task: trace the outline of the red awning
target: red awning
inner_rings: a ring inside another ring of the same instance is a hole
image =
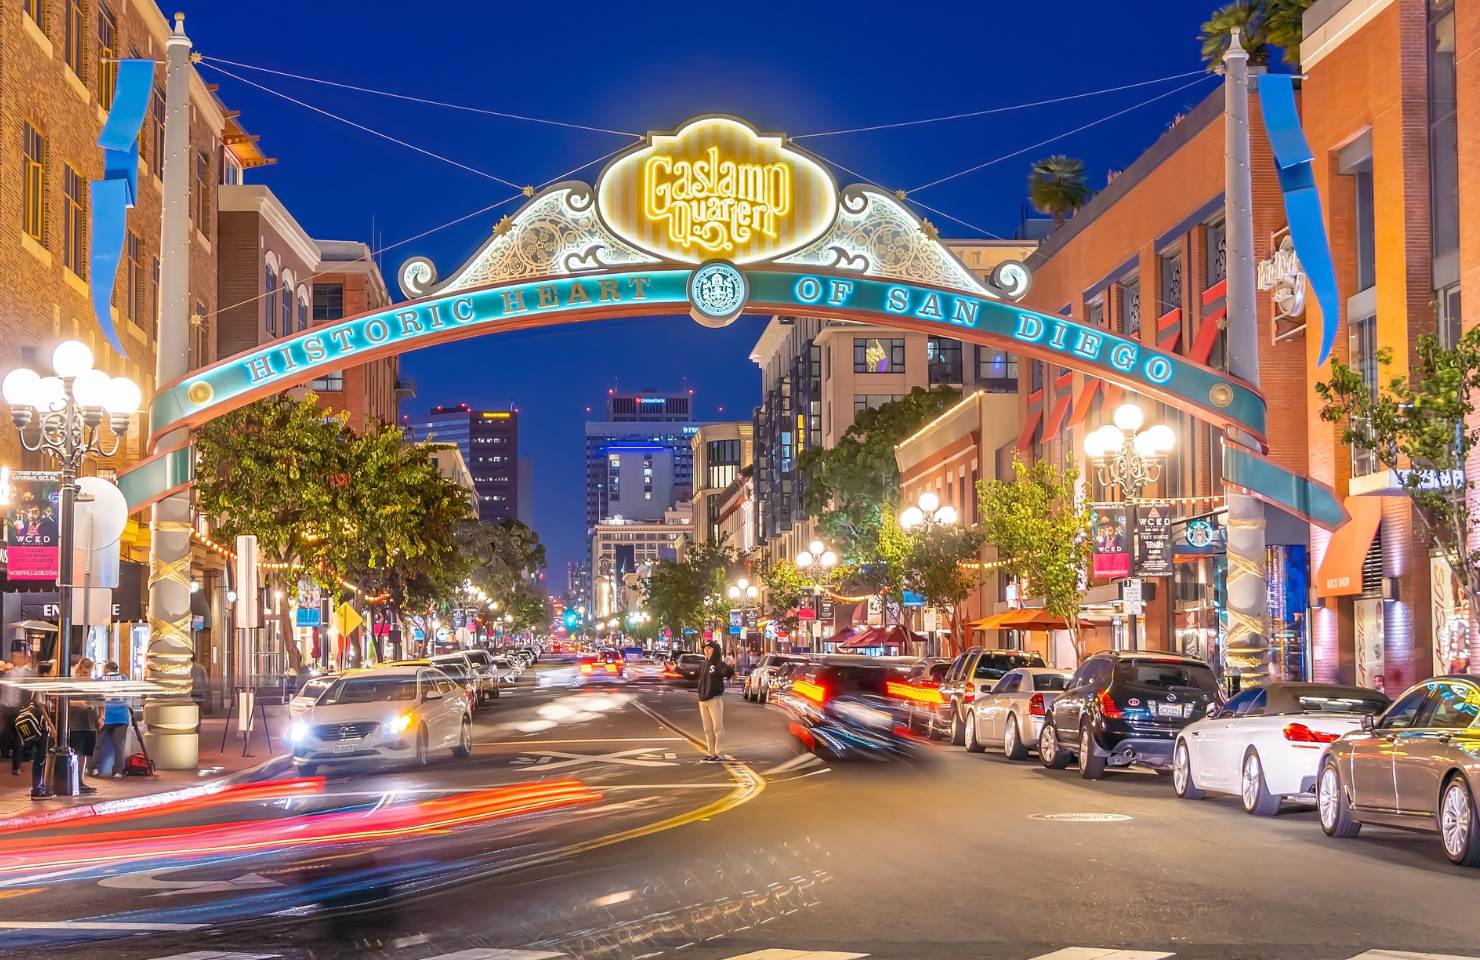
[[[1316,596],[1321,598],[1361,594],[1362,589],[1362,566],[1380,523],[1383,497],[1349,496],[1343,500],[1350,519],[1333,533],[1316,577]]]
[[[838,644],[838,649],[892,648],[904,650],[911,644],[925,642],[925,638],[913,633],[898,625],[890,625],[870,628]]]

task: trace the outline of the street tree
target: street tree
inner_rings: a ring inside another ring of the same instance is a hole
[[[1480,327],[1471,327],[1448,349],[1430,333],[1418,337],[1410,373],[1393,372],[1393,352],[1384,348],[1377,353],[1378,368],[1389,375],[1386,385],[1367,384],[1360,372],[1333,358],[1329,379],[1314,386],[1322,401],[1321,419],[1340,425],[1342,442],[1372,455],[1381,466],[1396,473],[1431,544],[1438,549],[1467,595],[1471,610],[1480,609],[1480,549],[1476,549],[1478,522],[1472,503],[1476,482],[1465,470],[1480,443],[1475,414],[1480,387]]]
[[[682,560],[662,561],[654,565],[644,585],[646,607],[656,622],[680,636],[686,627],[700,628],[709,620],[726,618],[731,605],[725,595],[727,571],[736,560],[734,548],[725,534],[714,543],[703,542],[691,545]]]
[[[978,560],[982,539],[979,529],[958,524],[943,524],[928,520],[906,534],[906,549],[902,580],[904,588],[921,595],[928,605],[945,609],[951,621],[952,657],[964,649],[962,625],[959,614],[959,606],[979,582]]]
[[[885,516],[897,509],[900,481],[893,448],[959,399],[959,392],[945,386],[927,390],[916,386],[908,395],[877,407],[857,412],[854,422],[832,448],[811,447],[799,456],[797,465],[804,482],[802,505],[807,514],[818,518],[819,528],[828,539],[839,545],[844,563],[855,568],[876,561],[880,532]]]
[[[1080,601],[1091,554],[1091,513],[1089,504],[1078,495],[1078,470],[1071,468],[1061,470],[1043,459],[1030,466],[1014,456],[1012,481],[982,481],[978,485],[984,540],[996,546],[1002,568],[1025,587],[1025,593],[1042,598],[1046,612],[1063,618],[1068,624],[1077,659],[1083,651],[1079,623]]]
[[[811,591],[813,584],[820,581],[808,577],[790,560],[784,558],[775,561],[763,560],[758,569],[761,584],[764,590],[766,608],[770,617],[782,621],[789,630],[795,630],[799,622],[797,611]],[[823,575],[819,570],[819,577]]]
[[[1241,44],[1248,53],[1250,65],[1267,66],[1274,51],[1278,51],[1286,64],[1298,67],[1300,60],[1299,46],[1303,38],[1303,14],[1314,0],[1237,0],[1215,10],[1203,24],[1199,35],[1203,58],[1210,72],[1216,72],[1222,68],[1222,59],[1228,47],[1232,29],[1237,27],[1241,34]]]
[[[1036,209],[1051,216],[1055,225],[1062,225],[1070,215],[1088,203],[1092,193],[1085,180],[1085,165],[1083,160],[1060,154],[1041,159],[1031,164],[1029,180],[1029,199]]]

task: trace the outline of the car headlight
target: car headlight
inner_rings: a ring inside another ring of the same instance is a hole
[[[382,723],[382,727],[385,732],[393,735],[403,733],[408,729],[412,722],[413,716],[409,713],[402,713],[395,717],[387,720]]]
[[[308,725],[301,720],[295,720],[290,726],[288,732],[288,738],[291,743],[300,743],[307,739],[309,732]]]

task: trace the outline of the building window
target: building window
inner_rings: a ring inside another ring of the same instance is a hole
[[[854,414],[866,409],[877,409],[888,403],[904,398],[900,395],[874,394],[854,395]]]
[[[343,300],[344,284],[334,283],[315,283],[313,287],[313,295],[312,318],[315,323],[342,319],[344,315]]]
[[[708,442],[706,451],[707,471],[705,486],[711,489],[724,489],[738,476],[741,457],[741,442],[738,438]]]
[[[1354,206],[1356,234],[1356,288],[1359,293],[1375,285],[1375,201],[1371,162],[1369,156],[1351,171],[1354,191]]]
[[[932,336],[927,339],[927,356],[928,378],[930,385],[945,384],[959,385],[963,383],[962,354],[962,345],[960,341],[950,338]]]
[[[901,338],[865,338],[859,337],[854,339],[854,373],[900,373],[905,371],[905,340]]]
[[[1437,311],[1437,335],[1442,346],[1452,349],[1457,345],[1462,331],[1460,300],[1460,288],[1458,284],[1453,284],[1436,293]]]
[[[269,337],[276,337],[278,283],[276,271],[270,263],[265,268],[264,293],[266,329]]]
[[[156,178],[162,179],[165,153],[165,104],[163,87],[155,86],[151,99],[150,118],[152,148],[151,160],[151,171]]]
[[[1119,282],[1119,306],[1121,329],[1122,334],[1128,338],[1139,339],[1141,328],[1141,295],[1138,277],[1129,277]]]
[[[46,242],[46,224],[45,207],[46,185],[46,143],[44,137],[27,121],[23,126],[23,229],[26,234],[44,246]]]
[[[147,306],[150,322],[150,335],[152,341],[157,342],[158,338],[159,309],[160,262],[158,257],[151,257],[151,273],[152,281]]]
[[[1455,6],[1454,0],[1429,0],[1429,150],[1431,169],[1431,188],[1432,251],[1435,258],[1459,251],[1459,174],[1458,153]]]
[[[1376,318],[1372,315],[1350,322],[1350,347],[1349,362],[1352,369],[1359,373],[1365,386],[1373,397],[1377,395],[1379,371],[1378,366],[1376,336]],[[1354,447],[1352,451],[1352,476],[1363,476],[1375,472],[1379,466],[1372,451],[1360,450]]]
[[[100,107],[105,111],[110,110],[113,102],[118,65],[117,42],[117,24],[116,17],[105,5],[99,4],[97,21],[98,41],[98,87],[97,92]]]
[[[86,182],[70,165],[64,164],[64,219],[63,264],[80,278],[86,279],[86,231],[87,227]]]
[[[85,78],[85,22],[82,0],[66,0],[66,8],[63,53],[66,64],[79,79]]]
[[[300,286],[297,301],[297,330],[301,331],[306,330],[308,326],[309,308],[308,302],[309,294],[307,290]]]
[[[327,372],[323,377],[313,380],[310,385],[310,389],[317,393],[330,392],[342,392],[344,388],[344,375],[343,370]]]
[[[292,280],[286,272],[283,279],[283,286],[280,297],[282,335],[286,336],[294,332],[294,319],[293,315],[295,299],[292,287]]]
[[[1182,259],[1179,251],[1160,256],[1160,290],[1156,313],[1162,315],[1176,309],[1181,309],[1183,305],[1182,294]]]
[[[194,370],[204,366],[211,360],[209,348],[209,340],[210,326],[206,318],[208,314],[206,304],[196,300],[194,313],[191,318],[191,352],[190,365]]]
[[[978,385],[989,392],[998,393],[1015,393],[1018,388],[1018,361],[1016,356],[1004,350],[978,345],[976,349]]]
[[[1215,222],[1206,224],[1204,228],[1206,266],[1206,281],[1205,288],[1210,288],[1226,279],[1227,269],[1226,224],[1220,219]]]
[[[1103,296],[1098,296],[1094,299],[1087,302],[1085,307],[1086,315],[1086,323],[1091,326],[1102,328],[1106,326],[1105,307]]]
[[[1043,361],[1039,360],[1032,360],[1030,364],[1030,392],[1036,392],[1043,389],[1045,377],[1045,365]]]
[[[126,296],[125,315],[131,322],[139,323],[143,313],[143,304],[145,296],[145,287],[140,234],[129,230],[126,239],[125,251],[126,267]]]
[[[210,154],[203,149],[196,152],[195,175],[195,200],[196,204],[195,217],[196,229],[204,235],[209,235],[211,224],[211,191],[212,181],[210,171]]]
[[[26,15],[41,29],[42,33],[46,34],[47,6],[46,0],[23,0],[23,9]]]

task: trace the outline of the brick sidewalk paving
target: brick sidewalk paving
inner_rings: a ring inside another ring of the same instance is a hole
[[[9,776],[9,760],[0,761],[0,840],[5,829],[45,822],[65,822],[70,819],[86,817],[101,805],[104,810],[118,806],[119,802],[197,788],[246,773],[285,753],[286,707],[274,705],[266,707],[272,735],[272,751],[260,727],[254,730],[250,742],[251,756],[242,756],[242,739],[234,722],[222,751],[222,736],[226,728],[224,715],[202,718],[197,770],[162,770],[152,777],[87,778],[89,785],[98,787],[98,792],[84,797],[60,798],[34,802],[29,795],[31,780],[29,764],[24,764],[18,776]]]

